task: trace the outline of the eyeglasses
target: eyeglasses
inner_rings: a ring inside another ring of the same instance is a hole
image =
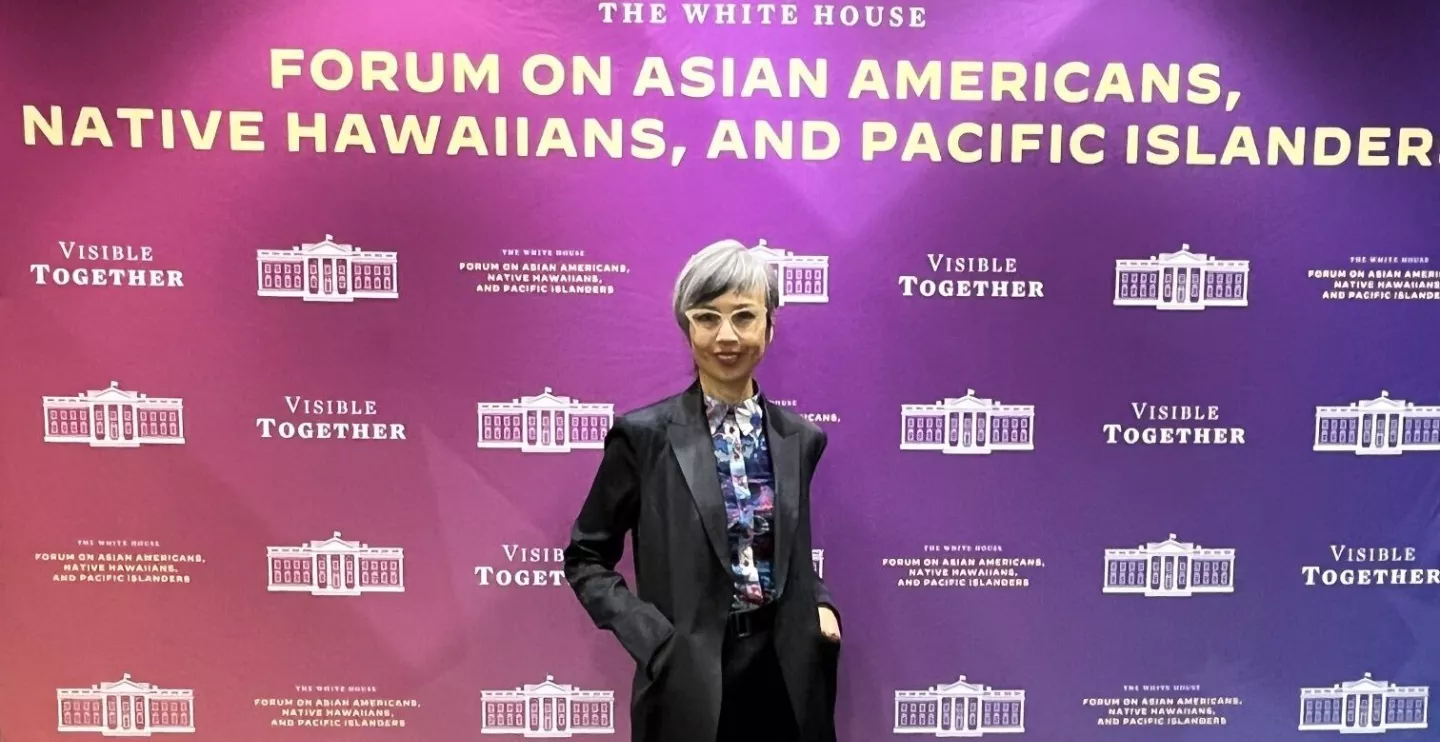
[[[698,308],[687,311],[686,316],[695,328],[706,334],[711,334],[719,331],[723,323],[728,322],[736,334],[747,334],[762,326],[766,315],[766,310],[746,307],[726,313],[711,309]]]

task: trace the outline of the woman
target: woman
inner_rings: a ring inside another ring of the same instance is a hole
[[[636,663],[631,710],[632,742],[833,742],[833,695],[840,636],[839,618],[824,584],[814,572],[811,559],[810,482],[827,442],[825,433],[805,419],[764,399],[753,374],[774,335],[778,288],[768,266],[741,243],[728,239],[703,249],[689,260],[675,284],[673,311],[692,351],[697,379],[686,391],[617,418],[606,439],[604,454],[565,551],[566,578],[597,627],[611,631]],[[633,592],[616,570],[627,531],[631,534],[636,581]]]

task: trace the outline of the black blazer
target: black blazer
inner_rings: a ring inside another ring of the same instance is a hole
[[[710,742],[717,734],[722,688],[722,645],[733,592],[724,505],[702,393],[697,381],[687,391],[617,418],[606,437],[603,457],[564,553],[566,578],[596,626],[612,632],[636,663],[631,704],[632,742]],[[810,482],[828,441],[824,432],[807,420],[761,397],[775,484],[775,646],[803,742],[834,742],[834,685],[840,647],[820,634],[817,605],[833,605],[827,588],[814,572],[811,554]],[[626,532],[631,536],[636,584],[632,590],[615,568],[622,555]]]

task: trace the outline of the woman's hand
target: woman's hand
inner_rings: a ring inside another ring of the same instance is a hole
[[[821,633],[827,640],[838,643],[841,638],[838,620],[833,611],[828,606],[821,606],[818,608]]]

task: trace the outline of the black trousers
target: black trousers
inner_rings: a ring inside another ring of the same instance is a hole
[[[744,636],[732,626],[726,633],[722,654],[722,703],[717,742],[797,742],[799,732],[774,646],[773,635],[768,626],[752,628]]]

